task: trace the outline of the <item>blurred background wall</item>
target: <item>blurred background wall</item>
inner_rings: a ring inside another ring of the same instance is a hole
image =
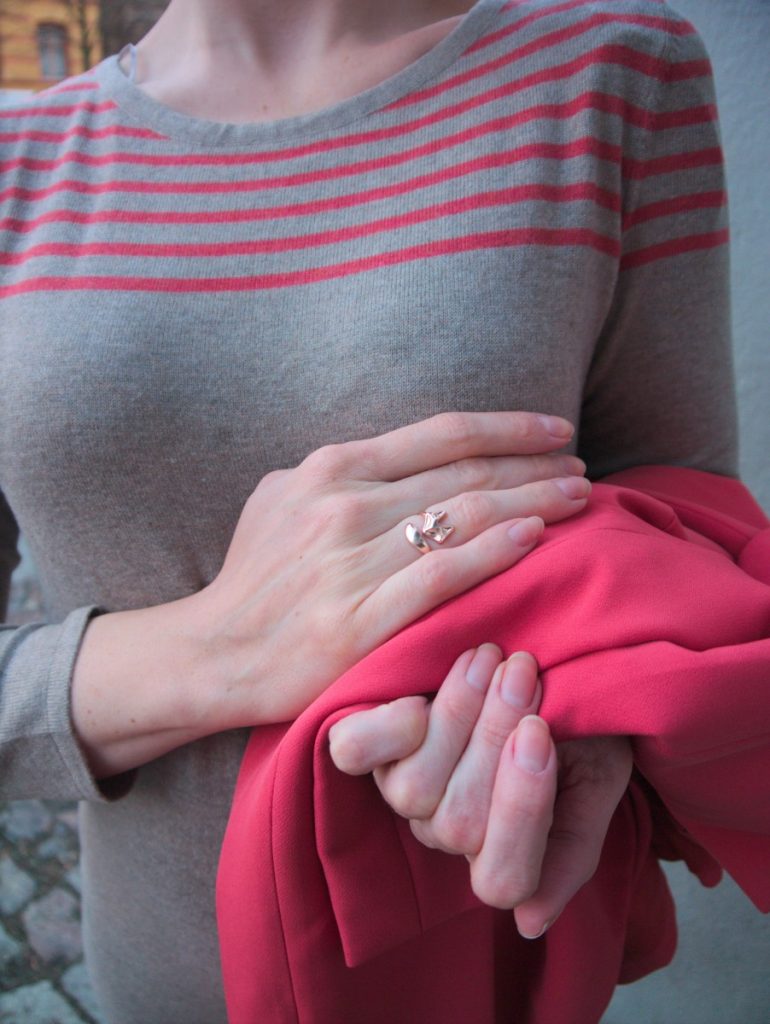
[[[698,28],[705,41],[714,65],[727,168],[732,242],[732,285],[735,352],[741,426],[742,476],[770,514],[770,230],[770,23],[770,0],[673,0],[672,5]],[[770,1022],[770,1004],[765,1019]]]

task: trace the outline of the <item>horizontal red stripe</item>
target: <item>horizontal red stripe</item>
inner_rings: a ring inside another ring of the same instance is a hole
[[[620,270],[626,270],[638,267],[659,260],[698,251],[706,251],[729,243],[729,229],[723,229],[719,231],[685,236],[680,238],[670,239],[658,244],[626,252],[622,257],[620,263]]]
[[[378,169],[398,161],[383,159],[345,168],[277,178],[224,182],[156,182],[135,180],[95,183],[70,179],[42,189],[9,188],[0,193],[0,200],[10,199],[37,200],[63,190],[84,194],[96,194],[128,192],[143,194],[222,194],[264,191],[268,189],[342,177],[346,173],[361,173],[373,163]],[[587,155],[619,165],[622,155],[620,148],[588,135],[565,144],[535,143],[500,153],[492,153],[412,179],[349,196],[338,196],[329,201],[331,209],[359,204],[361,195],[365,195],[368,201],[387,198],[461,177],[467,174],[535,159],[563,160]]]
[[[53,210],[30,220],[7,218],[0,220],[0,230],[18,233],[28,233],[45,224],[60,222],[88,225],[100,223],[128,223],[169,225],[202,224],[227,224],[274,220],[318,214],[341,208],[340,198],[333,197],[329,199],[277,207],[192,211],[100,210],[86,213],[72,210]],[[481,205],[487,205],[489,197],[501,196],[500,201],[509,203],[533,201],[554,202],[590,201],[601,207],[617,213],[620,209],[620,194],[599,187],[592,182],[578,182],[569,185],[527,184],[504,190],[485,192],[456,202],[461,203],[479,200]],[[360,193],[349,197],[344,206],[362,205],[372,200],[370,193]]]
[[[86,101],[76,104],[49,106],[27,107],[19,109],[0,109],[0,119],[17,119],[21,117],[67,117],[81,112],[102,113],[115,110],[118,105],[113,101],[104,101],[97,103]]]
[[[650,58],[624,47],[600,47],[571,61],[535,72],[429,114],[394,126],[327,139],[279,150],[240,153],[160,154],[119,153],[97,156],[75,150],[64,154],[56,160],[34,160],[26,158],[2,166],[8,171],[18,166],[30,170],[47,171],[72,162],[90,165],[117,163],[174,166],[235,166],[287,160],[396,138],[465,114],[471,110],[517,94],[530,88],[565,79],[598,64],[631,62],[627,66],[634,66]],[[406,151],[403,157],[392,155],[398,159],[411,159],[439,149],[463,143],[484,132],[485,126],[481,125]],[[633,122],[645,127],[646,121],[636,113],[642,109],[607,95],[604,101],[613,112],[630,118]],[[516,114],[521,120],[499,120],[490,124],[501,124],[511,127],[537,116],[549,116],[537,113],[538,107]],[[570,116],[569,104],[553,104],[551,116]],[[604,94],[595,92],[581,95],[599,97]],[[703,107],[698,107],[694,116],[700,118]],[[688,124],[685,110],[678,115]],[[576,109],[582,109],[578,96]]]
[[[56,86],[46,90],[38,95],[42,96],[57,95],[63,93],[94,90],[99,88],[99,83],[93,79],[85,81],[78,81]]]
[[[79,258],[108,256],[129,257],[217,258],[244,255],[270,254],[343,243],[379,233],[392,231],[446,217],[461,215],[475,210],[529,201],[570,202],[587,200],[600,201],[614,212],[619,212],[620,202],[618,197],[587,184],[576,186],[556,186],[534,185],[487,192],[457,199],[367,223],[324,231],[280,238],[251,240],[224,243],[188,244],[107,242],[79,244],[54,242],[35,245],[21,252],[0,254],[0,265],[20,265],[32,259],[47,256]]]
[[[0,132],[0,143],[11,143],[25,140],[60,145],[68,139],[78,137],[95,140],[111,137],[127,137],[157,140],[164,140],[168,138],[150,129],[137,128],[120,125],[113,125],[98,129],[94,129],[81,125],[76,125],[66,131],[62,132],[54,132],[35,130],[27,130],[15,132]]]
[[[705,166],[721,166],[723,162],[723,155],[720,146],[705,149],[673,154],[641,161],[627,157],[623,158],[623,176],[630,179],[644,179],[661,174],[674,173]]]
[[[649,112],[647,129],[652,132],[676,128],[687,127],[701,123],[716,123],[718,119],[718,112],[715,104],[706,104],[698,107],[688,108],[669,111]]]
[[[469,54],[488,47],[505,38],[520,31],[542,19],[587,6],[596,0],[569,0],[567,2],[536,11],[481,37],[466,49],[465,54]],[[521,0],[513,0],[502,7],[503,14],[517,9],[521,4]]]
[[[535,159],[569,159],[589,155],[608,162],[619,163],[622,155],[619,148],[591,137],[585,137],[563,145],[545,143],[533,144],[502,153],[486,155],[451,167],[390,185],[305,203],[233,213],[234,217],[243,216],[257,219],[284,216],[303,216],[383,200],[485,170]],[[92,195],[112,193],[163,194],[220,194],[258,191],[272,184],[263,180],[222,183],[111,181],[98,184],[70,179],[42,189],[29,189],[16,186],[0,192],[0,201],[13,199],[34,202],[64,191]],[[625,161],[626,176],[639,178],[698,166],[722,164],[722,151],[717,147],[645,161]],[[22,221],[12,220],[3,223],[14,231]],[[228,216],[229,211],[210,215],[216,218]]]
[[[640,207],[626,215],[623,220],[623,230],[628,230],[635,226],[660,218],[698,210],[724,207],[728,201],[724,190],[706,192],[684,195],[648,204]]]
[[[546,34],[494,59],[475,66],[424,89],[410,93],[391,104],[387,109],[397,109],[429,99],[482,77],[543,50],[556,47],[588,33],[594,28],[616,22],[636,22],[636,16],[626,16],[600,13],[591,16],[582,21]],[[711,71],[709,62],[705,60],[672,64],[666,60],[623,45],[608,44],[599,49],[610,52],[616,52],[616,59],[608,59],[605,63],[619,63],[652,78],[665,82],[709,75]],[[587,55],[582,55],[576,60],[582,60]]]
[[[617,241],[586,229],[529,229],[482,233],[436,241],[391,252],[387,252],[331,265],[290,272],[256,275],[244,277],[169,278],[100,276],[31,278],[18,283],[0,288],[0,298],[38,291],[102,290],[163,292],[170,293],[233,291],[255,291],[309,284],[414,261],[476,250],[536,245],[551,246],[584,246],[615,258],[620,254]]]
[[[287,176],[267,180],[280,183],[280,187],[298,182],[302,184],[366,171],[423,157],[454,146],[461,146],[483,135],[510,130],[537,119],[567,120],[590,109],[618,116],[637,127],[647,127],[652,117],[657,130],[711,121],[715,115],[713,104],[653,115],[647,110],[614,95],[597,92],[586,92],[565,103],[540,104],[507,116],[480,123],[464,130],[382,158],[308,172],[303,175]],[[79,163],[91,166],[124,163],[160,165],[245,165],[263,162],[275,154],[261,153],[170,155],[115,153],[99,155],[71,151],[54,160],[23,158],[4,162],[1,166],[7,171],[18,168],[36,171],[47,171],[57,169],[67,163]],[[515,82],[494,90],[494,99],[508,95]]]
[[[646,126],[651,113],[614,95],[587,91],[564,103],[542,104],[527,108],[510,115],[477,124],[461,131],[379,159],[322,169],[313,173],[327,177],[335,177],[345,173],[357,173],[359,168],[365,170],[419,158],[456,146],[460,146],[485,135],[510,130],[538,119],[567,120],[589,109],[615,114],[638,126]],[[263,153],[194,154],[185,156],[123,153],[96,155],[73,150],[54,160],[23,158],[0,165],[8,171],[15,167],[38,171],[54,170],[69,162],[93,165],[106,165],[114,163],[145,163],[153,165],[248,165],[274,159],[277,152]],[[304,184],[311,180],[306,175],[293,178],[286,176],[271,180],[286,183],[297,180]],[[494,100],[508,94],[512,84],[495,89]],[[382,132],[365,133],[367,142],[381,141]],[[692,114],[696,123],[702,121],[704,108],[694,108]],[[290,155],[307,155],[307,147],[297,147]],[[386,129],[385,133],[390,134],[398,129]],[[462,114],[466,112],[468,104],[464,102]]]
[[[465,52],[470,53],[486,48],[544,18],[588,6],[596,0],[570,0],[568,2],[548,7],[524,17],[494,32],[482,37],[469,47]],[[628,22],[661,30],[673,35],[685,35],[694,33],[693,27],[686,22],[676,22],[656,16],[616,14],[607,16],[613,21]]]
[[[463,145],[482,136],[511,130],[529,122],[542,120],[565,121],[588,110],[596,110],[626,118],[629,122],[638,126],[645,126],[651,117],[649,112],[617,96],[596,92],[585,92],[564,103],[542,103],[502,118],[496,118],[460,131],[378,159],[321,169],[311,173],[319,177],[308,177],[308,172],[302,175],[286,175],[268,180],[279,181],[282,186],[298,181],[303,185],[312,180],[323,180],[344,175],[365,172],[372,169],[419,159],[453,147]],[[104,166],[119,163],[137,163],[168,166],[197,164],[234,166],[262,163],[264,154],[199,154],[182,157],[124,153],[95,155],[72,151],[54,160],[35,160],[31,158],[21,158],[0,164],[6,171],[18,167],[34,171],[52,171],[68,163]],[[704,107],[692,110],[692,117],[697,124],[704,119]]]

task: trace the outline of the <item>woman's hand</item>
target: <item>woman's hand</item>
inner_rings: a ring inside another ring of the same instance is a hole
[[[564,443],[569,427],[538,416],[515,414],[445,415],[369,440],[340,445],[315,452],[295,470],[270,475],[261,482],[244,509],[218,578],[199,597],[213,654],[227,677],[230,712],[221,702],[214,712],[223,728],[248,721],[273,722],[293,719],[338,676],[406,625],[452,597],[511,566],[537,543],[544,521],[557,521],[583,508],[591,486],[580,475],[568,480],[544,479],[556,460],[527,457]],[[442,546],[423,556],[405,539],[406,523],[420,524],[421,510],[443,510],[454,531]],[[584,466],[568,457],[560,465],[576,473]]]
[[[295,469],[269,474],[255,490],[243,510],[219,576],[198,594],[167,605],[95,618],[86,633],[73,685],[73,715],[78,733],[99,772],[122,770],[196,737],[240,726],[287,721],[299,714],[338,676],[394,633],[440,603],[514,564],[535,545],[545,521],[556,521],[583,509],[589,489],[580,459],[552,453],[568,442],[573,428],[562,419],[522,413],[444,414],[375,438],[319,449]],[[456,528],[443,546],[423,556],[405,540],[405,524],[420,525],[420,511],[445,509],[447,522]]]
[[[353,775],[372,771],[383,796],[395,811],[410,820],[413,833],[423,844],[468,857],[472,888],[482,901],[495,907],[513,908],[521,935],[539,937],[595,871],[612,814],[627,786],[631,769],[630,745],[625,738],[609,737],[571,741],[554,748],[546,723],[535,715],[542,695],[534,659],[520,652],[504,662],[497,646],[486,644],[459,657],[431,705],[420,697],[404,698],[368,711],[358,712],[337,723],[330,732],[330,754],[339,768]]]

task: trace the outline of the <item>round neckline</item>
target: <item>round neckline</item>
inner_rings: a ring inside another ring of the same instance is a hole
[[[457,60],[482,33],[507,0],[477,0],[458,25],[426,53],[394,75],[366,90],[332,105],[307,114],[273,121],[231,123],[200,119],[173,109],[156,100],[129,79],[119,64],[120,53],[106,58],[95,68],[97,81],[117,104],[123,115],[178,141],[216,146],[244,146],[256,143],[275,142],[323,134],[342,127],[385,107],[424,85]]]

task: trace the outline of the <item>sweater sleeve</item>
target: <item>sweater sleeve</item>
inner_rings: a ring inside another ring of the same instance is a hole
[[[645,108],[633,108],[624,142],[621,255],[613,300],[594,354],[585,387],[580,440],[582,453],[593,476],[603,476],[634,464],[672,464],[736,476],[736,419],[730,333],[728,230],[724,171],[711,66],[700,38],[688,23],[664,7],[670,25],[661,54],[650,57],[644,71],[650,77]]]
[[[92,776],[73,731],[70,712],[70,684],[74,665],[85,628],[95,612],[95,608],[81,608],[73,612],[57,625],[0,626],[0,799],[37,798],[106,800],[107,796]],[[17,550],[18,528],[7,502],[0,492],[0,611],[5,614],[9,594],[11,574],[19,559]]]

